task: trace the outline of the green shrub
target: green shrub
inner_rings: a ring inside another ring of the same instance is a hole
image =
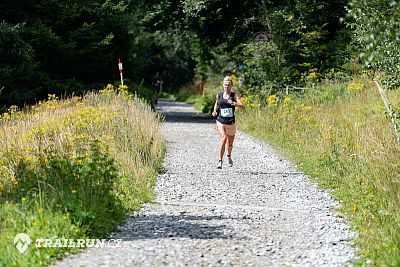
[[[125,88],[116,89],[110,85],[96,93],[89,93],[82,99],[76,97],[59,101],[54,95],[50,95],[48,100],[32,107],[29,112],[21,112],[14,108],[0,116],[0,243],[0,266],[43,266],[75,248],[38,248],[31,245],[25,254],[19,253],[13,243],[14,236],[18,233],[26,233],[32,238],[67,238],[71,239],[102,238],[112,231],[126,216],[126,212],[137,210],[144,202],[152,200],[155,177],[161,166],[165,148],[158,129],[159,119],[144,101],[126,93]]]

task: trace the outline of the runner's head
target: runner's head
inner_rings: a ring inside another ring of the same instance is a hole
[[[225,91],[229,91],[230,92],[233,85],[233,80],[230,76],[226,76],[223,81],[223,86]]]

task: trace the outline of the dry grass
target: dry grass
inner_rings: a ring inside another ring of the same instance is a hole
[[[97,93],[91,93],[81,99],[76,97],[59,101],[55,96],[50,95],[48,100],[22,112],[14,108],[0,117],[0,209],[0,266],[40,266],[65,253],[65,249],[53,248],[46,249],[32,248],[24,255],[17,251],[13,243],[14,236],[21,232],[26,233],[32,238],[42,238],[63,237],[70,238],[101,237],[108,233],[123,220],[127,211],[138,209],[142,203],[153,200],[153,186],[157,172],[161,169],[165,147],[159,129],[160,120],[150,107],[141,100],[130,95],[122,88],[115,90],[111,85]]]

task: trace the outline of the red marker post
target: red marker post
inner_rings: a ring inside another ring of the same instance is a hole
[[[118,65],[120,72],[121,85],[123,86],[123,76],[122,72],[123,68],[121,59],[119,57]]]

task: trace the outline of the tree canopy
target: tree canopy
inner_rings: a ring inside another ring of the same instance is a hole
[[[19,1],[4,1],[0,3],[1,16],[3,20],[0,25],[0,79],[3,90],[1,103],[20,104],[45,97],[48,92],[54,92],[59,94],[76,92],[86,87],[104,83],[117,79],[116,63],[119,57],[123,58],[128,66],[133,65],[136,57],[146,51],[146,45],[142,43],[146,37],[136,20],[135,16],[141,7],[136,4],[135,8],[129,1],[102,1],[92,0],[81,2],[62,0],[42,0],[36,1],[23,0]],[[138,69],[127,68],[128,74],[135,75]]]
[[[382,0],[351,0],[348,8],[349,14],[353,21],[350,25],[354,31],[354,35],[357,42],[361,47],[360,59],[366,67],[382,72],[387,73],[384,82],[389,88],[398,87],[400,83],[399,77],[400,69],[400,58],[397,53],[400,49],[400,2],[396,1]]]
[[[244,1],[212,0],[124,0],[91,0],[78,2],[66,0],[19,0],[15,1],[1,1],[0,6],[0,105],[31,103],[46,97],[48,93],[65,94],[78,93],[118,79],[117,58],[122,58],[124,66],[124,76],[136,83],[148,83],[156,70],[161,71],[166,81],[167,89],[173,91],[196,76],[206,79],[210,72],[238,73],[245,79],[249,93],[266,94],[289,85],[303,85],[309,81],[327,77],[346,76],[350,71],[350,60],[356,58],[359,51],[366,66],[388,73],[395,77],[400,68],[396,53],[399,40],[399,2],[384,0],[353,0],[349,3],[345,0],[306,0],[302,1],[294,0],[275,1],[269,0]],[[270,37],[269,42],[255,42],[253,38],[256,32],[263,32]]]

